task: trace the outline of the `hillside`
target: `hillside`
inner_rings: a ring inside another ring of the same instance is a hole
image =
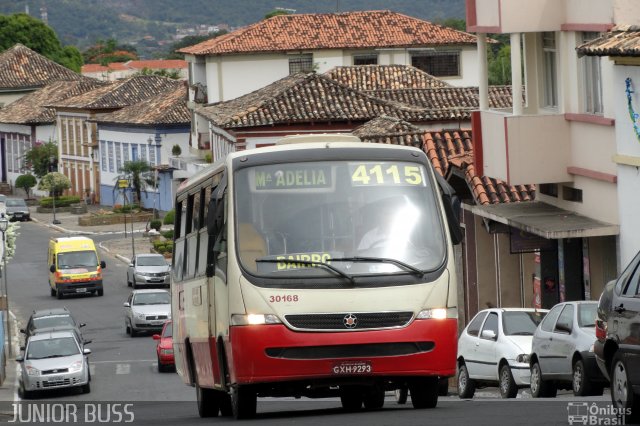
[[[277,7],[295,9],[295,13],[325,13],[339,11],[388,9],[430,21],[437,21],[449,18],[464,18],[464,0],[316,0],[312,2],[307,0],[280,0],[274,1],[258,0],[137,0],[13,0],[9,2],[0,2],[0,14],[24,13],[28,6],[29,14],[35,17],[41,17],[41,6],[46,5],[48,24],[55,30],[63,44],[76,46],[83,50],[97,40],[113,38],[119,42],[134,45],[142,55],[149,56],[171,44],[178,29],[200,25],[227,25],[233,28],[250,24],[259,20]]]

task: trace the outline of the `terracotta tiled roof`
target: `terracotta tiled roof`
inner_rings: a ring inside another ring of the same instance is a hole
[[[80,74],[58,64],[23,45],[18,43],[11,48],[6,50],[0,54],[0,90],[5,89],[37,88],[58,80],[77,80],[83,78]]]
[[[100,64],[86,64],[81,67],[81,71],[84,75],[84,73],[89,73],[121,71],[127,71],[128,69],[124,63],[116,62],[109,64],[105,66]]]
[[[412,66],[404,65],[362,65],[358,66],[339,66],[332,69],[325,73],[326,76],[356,90],[366,91],[409,89],[419,89],[443,87],[451,87],[448,83]]]
[[[258,52],[274,52],[279,51],[357,48],[409,47],[474,44],[477,36],[390,11],[360,11],[356,12],[321,14],[302,14],[280,15],[264,20],[222,36],[179,50],[182,54],[207,55]]]
[[[436,109],[449,109],[454,107],[463,110],[467,110],[466,117],[471,110],[478,109],[479,105],[478,91],[478,87],[448,87],[444,88],[418,89],[380,90],[366,92],[380,98],[395,101],[403,104],[425,108]],[[512,108],[511,86],[489,86],[489,108]]]
[[[468,186],[473,194],[474,201],[479,204],[491,204],[511,202],[530,201],[535,198],[535,185],[525,185],[511,186],[502,181],[487,177],[478,176],[473,165],[473,148],[471,138],[471,130],[458,129],[454,130],[426,131],[393,117],[380,117],[354,130],[353,134],[368,142],[418,146],[426,153],[436,172],[446,177],[454,168],[463,172]]]
[[[83,78],[82,80],[68,81],[57,81],[24,96],[8,105],[0,110],[0,123],[27,124],[42,124],[55,122],[55,109],[44,105],[82,94],[105,85],[106,84],[95,79]]]
[[[141,102],[121,109],[109,114],[100,117],[94,121],[101,123],[135,124],[140,125],[189,125],[191,122],[191,113],[187,106],[187,87],[184,85],[173,90],[161,93]]]
[[[182,87],[183,82],[163,77],[150,75],[144,76],[138,75],[108,85],[90,92],[58,102],[51,103],[53,107],[64,108],[85,109],[89,110],[94,109],[117,109],[132,105],[152,97],[161,92]]]
[[[640,26],[627,26],[615,26],[611,32],[605,34],[601,37],[578,46],[576,49],[579,55],[596,56],[640,56]]]
[[[177,60],[145,60],[129,61],[123,65],[127,67],[133,69],[141,70],[145,68],[152,69],[186,69],[188,65],[187,61],[181,60]]]
[[[223,128],[234,128],[264,126],[279,124],[322,122],[364,122],[383,115],[394,116],[410,122],[439,122],[456,121],[469,117],[469,111],[454,107],[442,109],[415,107],[367,95],[366,93],[354,90],[323,75],[311,73],[290,75],[258,90],[232,100],[221,102],[198,108],[195,112]]]

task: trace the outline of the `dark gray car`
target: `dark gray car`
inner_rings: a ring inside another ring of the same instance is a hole
[[[593,350],[595,339],[595,323],[597,307],[597,301],[575,301],[560,303],[553,307],[535,331],[533,338],[530,363],[531,367],[531,392],[534,397],[555,397],[558,388],[573,389],[575,396],[602,395],[604,386],[608,386],[608,382],[598,368]]]
[[[25,328],[21,329],[20,332],[25,335],[25,342],[32,335],[40,333],[44,331],[56,331],[69,330],[73,331],[81,344],[88,343],[83,338],[80,328],[84,327],[86,324],[78,322],[67,307],[57,308],[39,310],[32,313]]]

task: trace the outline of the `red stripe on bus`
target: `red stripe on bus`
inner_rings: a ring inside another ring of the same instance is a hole
[[[330,333],[310,332],[295,332],[282,325],[238,326],[230,328],[231,355],[229,361],[231,382],[240,384],[333,377],[332,369],[336,362],[348,360],[363,360],[370,361],[373,369],[372,376],[428,376],[432,375],[445,376],[454,376],[456,371],[457,337],[457,321],[453,319],[439,320],[416,320],[409,326],[402,329]],[[334,359],[293,359],[273,358],[266,355],[266,349],[271,348],[387,343],[402,342],[428,342],[434,342],[434,350],[406,355],[382,357],[361,357]]]

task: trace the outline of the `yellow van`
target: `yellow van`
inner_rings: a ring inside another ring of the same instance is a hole
[[[49,280],[51,295],[60,299],[66,294],[94,293],[101,297],[104,293],[103,289],[102,270],[107,267],[104,261],[100,261],[93,240],[86,237],[62,237],[51,239],[49,243],[48,257],[49,269]]]

